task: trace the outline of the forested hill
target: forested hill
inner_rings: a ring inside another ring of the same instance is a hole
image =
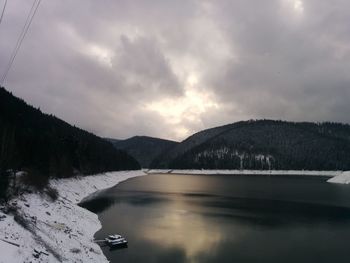
[[[40,110],[28,105],[22,100],[14,96],[3,88],[0,88],[0,169],[3,171],[9,169],[20,170],[24,170],[35,176],[42,177],[68,177],[77,172],[84,174],[90,174],[115,170],[128,170],[140,168],[138,162],[124,151],[116,150],[112,144],[97,136],[78,128],[74,127],[67,123],[51,115],[44,114]]]
[[[125,140],[107,139],[118,149],[122,149],[132,156],[140,163],[143,168],[149,168],[151,163],[155,158],[171,148],[178,144],[178,142],[162,139],[145,136],[135,136]]]
[[[255,121],[244,121],[202,131],[193,135],[176,146],[167,153],[154,160],[151,166],[155,168],[200,169],[269,169],[324,170],[350,170],[350,126],[346,124],[332,123],[325,123],[291,122],[267,120],[257,120]]]

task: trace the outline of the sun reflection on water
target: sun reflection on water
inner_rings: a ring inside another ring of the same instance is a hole
[[[188,262],[195,262],[196,257],[201,254],[210,252],[210,250],[215,250],[215,247],[222,241],[223,237],[221,231],[215,225],[211,228],[207,228],[207,222],[198,214],[192,213],[182,209],[178,209],[184,205],[180,202],[174,202],[163,217],[160,217],[153,221],[151,227],[143,228],[142,234],[143,238],[166,248],[170,248],[174,247],[181,248],[185,254]]]

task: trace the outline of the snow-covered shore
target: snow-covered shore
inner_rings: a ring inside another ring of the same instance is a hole
[[[59,196],[55,202],[50,201],[46,196],[34,193],[30,194],[25,194],[11,201],[12,205],[16,208],[16,221],[13,215],[7,215],[3,218],[4,214],[0,212],[0,263],[35,262],[108,262],[98,245],[92,241],[95,233],[101,226],[97,215],[77,205],[81,200],[94,192],[111,187],[120,182],[133,177],[145,175],[143,171],[138,171],[132,171],[112,172],[98,175],[83,177],[56,180],[52,180],[50,184],[53,188],[57,189]],[[40,254],[39,258],[34,258],[33,253],[35,249],[44,252]],[[21,227],[21,222],[29,227],[27,228]]]
[[[333,183],[344,184],[349,184],[350,182],[350,171],[345,171],[347,172],[343,172],[343,173],[328,180],[327,182]]]
[[[171,170],[167,169],[163,170],[152,169],[147,171],[147,173],[152,174],[156,173],[179,174],[205,175],[294,175],[317,176],[325,176],[332,177],[340,175],[344,172],[340,171],[319,171],[297,170]]]
[[[157,169],[152,169],[147,171],[148,174],[155,174],[159,173],[164,174],[180,174],[203,175],[269,175],[276,176],[281,175],[286,176],[290,175],[291,176],[319,176],[332,177],[326,181],[330,183],[346,184],[350,184],[350,171],[319,171],[297,170],[175,170],[165,169],[161,170]]]

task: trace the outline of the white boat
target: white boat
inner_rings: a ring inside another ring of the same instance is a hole
[[[106,239],[105,237],[105,241],[109,246],[114,247],[119,247],[126,246],[128,242],[125,238],[120,235],[116,234],[114,235],[109,235]]]

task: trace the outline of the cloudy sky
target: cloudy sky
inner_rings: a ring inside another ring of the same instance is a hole
[[[350,122],[350,4],[348,0],[217,0],[213,1],[197,0],[58,0],[43,0],[4,84],[7,89],[45,112],[54,114],[72,124],[106,137],[125,138],[135,135],[146,135],[179,140],[199,130],[241,120],[261,118],[283,119],[297,121],[331,121]],[[7,3],[4,17],[0,27],[0,76],[3,73],[32,4],[30,0],[12,0]],[[5,0],[0,0],[1,8]]]

